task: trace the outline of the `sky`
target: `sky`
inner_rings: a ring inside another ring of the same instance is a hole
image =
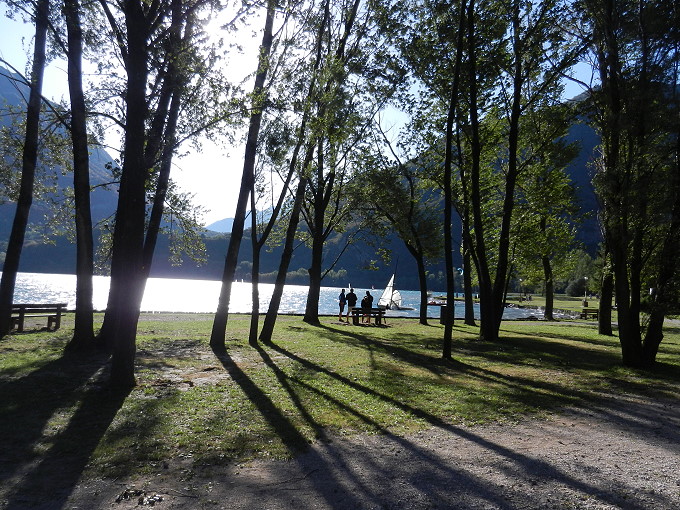
[[[208,141],[204,141],[202,149],[198,151],[186,144],[180,150],[185,156],[174,158],[174,166],[171,176],[182,190],[195,194],[194,202],[205,209],[204,222],[208,225],[222,219],[234,216],[243,164],[244,144],[239,141],[241,136],[234,145],[226,148],[219,147]],[[8,19],[3,12],[0,18],[0,32],[2,36],[0,47],[0,57],[22,72],[25,68],[33,30],[31,26]],[[245,76],[252,73],[251,65],[259,45],[257,30],[257,21],[251,30],[244,30],[239,33],[239,42],[244,49],[244,55],[232,55],[229,67],[231,76]],[[44,95],[54,101],[68,96],[65,61],[58,61],[50,64],[46,72],[44,83]],[[564,97],[571,98],[582,92],[581,86],[568,82]],[[589,69],[584,64],[578,72],[584,81],[589,81],[584,77],[589,75]],[[112,157],[116,157],[115,153],[108,151]],[[119,141],[110,145],[117,146]]]
[[[234,182],[240,182],[243,166],[244,143],[225,148],[221,148],[208,141],[203,141],[203,148],[197,152],[187,143],[179,150],[188,155],[174,158],[174,166],[171,173],[171,177],[181,189],[195,194],[194,202],[207,210],[204,219],[206,226],[222,219],[234,216],[239,188]],[[27,62],[26,52],[31,50],[32,26],[11,20],[3,12],[0,18],[0,32],[2,36],[0,47],[0,57],[23,73]],[[50,64],[46,70],[43,89],[43,95],[56,101],[68,97],[68,91],[65,61],[58,61]],[[250,75],[253,56],[246,53],[233,59],[230,65],[230,73],[242,76]],[[255,40],[249,45],[246,40],[241,39],[242,46],[248,51],[249,46],[253,52],[257,50],[258,44]],[[109,154],[115,158],[115,151],[108,150]]]

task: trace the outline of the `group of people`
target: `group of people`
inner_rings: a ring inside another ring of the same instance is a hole
[[[350,321],[349,317],[356,306],[358,298],[354,292],[354,288],[350,288],[349,293],[345,294],[345,290],[344,287],[338,297],[339,303],[339,321],[343,323],[343,313],[346,305],[347,307],[346,317],[348,324]],[[366,311],[362,318],[362,322],[370,322],[370,313],[373,303],[373,297],[368,290],[361,302],[361,309]]]

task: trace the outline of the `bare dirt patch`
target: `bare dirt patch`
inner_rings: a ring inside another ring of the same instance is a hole
[[[546,420],[530,419],[519,423],[469,427],[450,426],[430,429],[412,436],[370,435],[335,437],[312,445],[309,450],[289,461],[256,461],[245,464],[198,466],[189,458],[177,458],[159,465],[157,473],[141,478],[110,480],[83,476],[69,494],[55,489],[4,501],[4,508],[113,508],[122,509],[143,506],[172,509],[228,508],[233,509],[388,509],[463,508],[477,509],[564,508],[597,509],[680,509],[680,405],[678,401],[604,395],[600,404],[583,409],[569,409]]]

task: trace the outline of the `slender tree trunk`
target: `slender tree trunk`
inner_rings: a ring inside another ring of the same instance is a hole
[[[76,307],[74,335],[68,347],[79,349],[91,346],[94,338],[93,327],[93,284],[94,256],[92,223],[90,203],[89,159],[86,122],[86,112],[82,81],[82,32],[80,20],[80,8],[78,0],[66,0],[64,9],[66,16],[68,36],[68,78],[71,108],[71,134],[73,149],[76,240],[77,259],[76,266],[77,281],[76,290]]]
[[[144,290],[143,253],[145,222],[147,170],[144,156],[145,138],[145,124],[147,117],[146,91],[148,72],[148,25],[141,2],[131,1],[125,4],[124,11],[127,31],[128,45],[126,68],[128,78],[126,94],[126,122],[124,154],[116,222],[114,231],[111,276],[112,309],[107,309],[107,314],[113,313],[109,341],[112,345],[111,385],[117,389],[127,389],[135,385],[134,364],[136,353],[136,334],[141,302]]]
[[[484,224],[481,206],[481,149],[480,124],[478,108],[478,95],[476,55],[476,26],[474,22],[474,0],[469,0],[467,22],[469,62],[468,67],[470,104],[471,152],[471,168],[470,173],[472,216],[474,231],[474,241],[475,261],[478,279],[480,302],[480,338],[487,341],[496,341],[498,337],[498,329],[496,325],[496,312],[494,304],[494,297],[487,254]]]
[[[147,279],[150,273],[163,215],[169,185],[173,154],[176,137],[176,129],[181,103],[181,99],[182,95],[180,90],[176,90],[169,113],[166,132],[166,141],[164,146],[158,178],[144,244],[144,260],[143,264],[144,278]]]
[[[324,219],[326,210],[324,196],[325,187],[324,184],[324,153],[321,139],[319,141],[317,151],[317,168],[316,189],[314,190],[313,209],[313,225],[310,225],[310,231],[312,238],[311,263],[308,269],[309,277],[309,287],[304,317],[303,321],[309,324],[315,325],[319,325],[318,308],[322,275],[323,252],[324,242]]]
[[[460,72],[463,52],[464,30],[466,19],[466,0],[460,0],[459,15],[458,36],[455,59],[454,75],[449,98],[445,137],[446,141],[444,175],[444,241],[446,276],[447,305],[444,320],[444,333],[442,353],[442,357],[448,360],[452,359],[452,335],[454,322],[455,294],[452,230],[452,212],[453,206],[452,177],[454,134],[454,125],[459,99]],[[471,0],[471,5],[475,0]]]
[[[552,267],[550,258],[546,256],[542,256],[542,263],[544,271],[545,287],[545,297],[546,301],[544,313],[544,320],[554,320],[553,314],[554,302],[554,283]]]
[[[463,265],[463,288],[465,307],[465,315],[464,324],[471,326],[476,326],[474,310],[474,301],[472,289],[472,272],[474,251],[473,248],[473,241],[470,234],[471,229],[470,218],[470,207],[468,179],[465,170],[460,133],[460,129],[458,129],[456,138],[457,142],[461,186],[462,192],[462,214],[459,210],[459,215],[461,219],[461,238]]]
[[[262,342],[271,344],[271,340],[282,297],[287,275],[288,268],[293,255],[294,243],[302,205],[307,185],[307,178],[303,176],[299,180],[294,203],[291,213],[283,250],[272,296],[262,329],[259,337]],[[313,147],[311,146],[307,156],[310,162],[313,155]],[[306,168],[306,164],[302,167]]]
[[[32,202],[34,184],[38,155],[38,145],[40,121],[41,97],[46,56],[46,46],[48,25],[49,5],[49,0],[38,0],[35,9],[35,35],[34,50],[31,77],[31,85],[26,117],[26,128],[22,160],[22,171],[19,195],[11,232],[6,252],[0,284],[0,338],[8,333],[11,326],[11,307],[13,300],[17,274]]]
[[[257,346],[257,341],[259,317],[259,284],[260,262],[260,252],[261,246],[258,241],[255,191],[254,186],[251,192],[251,228],[252,260],[251,299],[252,303],[250,329],[249,334],[249,344],[254,347]]]
[[[472,289],[472,267],[468,235],[467,237],[464,233],[462,237],[463,247],[463,275],[464,289],[465,315],[464,324],[471,326],[476,326],[474,311],[474,301]]]
[[[496,273],[493,285],[493,302],[494,324],[493,338],[497,341],[505,303],[506,284],[509,273],[510,232],[515,201],[515,190],[518,174],[519,120],[520,122],[523,79],[523,58],[520,37],[519,3],[514,3],[512,20],[514,68],[513,73],[513,90],[508,139],[508,167],[505,176],[504,202],[502,212],[501,228],[498,247],[498,259],[496,265]]]
[[[613,336],[612,325],[612,308],[614,284],[613,275],[606,265],[603,271],[600,293],[600,299],[598,315],[598,332],[602,335]],[[605,262],[608,262],[608,255],[605,255]]]
[[[238,254],[243,234],[248,198],[254,184],[254,172],[257,150],[257,144],[261,123],[263,106],[261,103],[264,86],[269,67],[268,59],[273,41],[272,29],[275,15],[274,0],[269,0],[264,32],[259,54],[258,67],[253,92],[254,101],[245,151],[243,171],[235,216],[224,266],[221,289],[216,313],[213,324],[210,342],[211,348],[216,352],[222,352],[226,350],[225,339],[231,288],[238,259]]]
[[[177,63],[178,54],[170,58],[161,101],[161,111],[157,112],[154,121],[154,127],[151,131],[151,141],[147,144],[146,159],[148,168],[155,166],[156,155],[160,152],[160,165],[153,202],[145,237],[143,270],[145,280],[149,277],[164,212],[177,136],[176,130],[185,90],[186,80],[183,71],[178,68]],[[181,51],[182,43],[181,29],[183,21],[185,25],[185,39],[190,39],[193,33],[195,18],[190,16],[184,21],[183,17],[181,0],[173,0],[172,5],[171,45],[174,51]],[[165,122],[158,120],[163,118]],[[160,127],[164,125],[164,130]]]

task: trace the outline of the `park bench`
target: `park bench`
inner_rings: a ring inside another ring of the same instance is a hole
[[[385,313],[385,309],[381,308],[377,308],[365,309],[357,307],[352,309],[353,323],[355,325],[360,325],[360,317],[363,317],[368,314],[369,316],[369,323],[371,318],[375,318],[375,324],[379,325],[383,322]]]
[[[584,307],[581,312],[580,314],[580,318],[583,319],[587,319],[591,316],[594,320],[598,318],[599,310],[598,308],[590,308]]]
[[[59,303],[55,304],[12,304],[11,329],[16,328],[19,333],[24,332],[25,318],[43,317],[47,317],[47,328],[51,329],[53,326],[55,331],[59,329],[61,324],[61,316],[66,312],[67,303]]]

